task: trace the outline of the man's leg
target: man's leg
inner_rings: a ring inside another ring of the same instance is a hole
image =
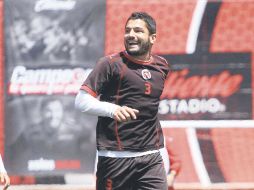
[[[136,158],[136,165],[137,171],[136,175],[137,177],[137,181],[134,187],[135,190],[168,190],[167,180],[165,171],[160,153],[154,153],[156,154],[152,154]]]
[[[98,157],[98,163],[96,177],[97,175],[96,184],[96,190],[135,190],[131,187],[133,187],[133,183],[131,180],[131,176],[133,175],[134,171],[132,168],[133,164],[133,158],[116,158],[102,157]]]

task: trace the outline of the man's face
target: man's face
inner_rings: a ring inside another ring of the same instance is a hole
[[[140,56],[149,53],[151,47],[154,41],[155,34],[151,35],[150,35],[145,22],[144,21],[140,19],[135,19],[137,20],[129,20],[126,25],[125,29],[125,33],[124,40],[125,48],[129,55],[136,56]]]

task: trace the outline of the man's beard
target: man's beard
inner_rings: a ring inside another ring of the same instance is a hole
[[[140,48],[138,50],[130,51],[128,48],[127,42],[126,44],[125,42],[125,48],[128,54],[132,56],[140,56],[144,55],[149,52],[150,48],[150,46],[149,42],[141,42],[140,44]]]

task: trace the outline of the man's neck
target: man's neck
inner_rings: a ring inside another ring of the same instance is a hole
[[[137,56],[131,55],[127,53],[128,55],[134,59],[134,60],[147,62],[150,61],[151,57],[150,51],[149,53],[148,53],[144,55]]]
[[[149,61],[151,56],[150,53],[149,54],[140,56],[133,56],[133,58],[141,61]]]

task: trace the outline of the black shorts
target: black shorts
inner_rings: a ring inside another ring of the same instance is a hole
[[[96,190],[168,190],[167,184],[166,175],[164,168],[162,159],[160,153],[154,153],[148,155],[130,158],[118,158],[102,157],[98,157],[97,173],[96,174],[97,178],[96,183]]]

